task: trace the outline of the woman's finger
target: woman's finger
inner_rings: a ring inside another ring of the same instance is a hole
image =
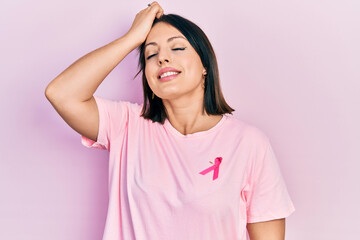
[[[161,9],[160,8],[156,15],[157,18],[160,18],[163,14],[163,10]]]
[[[160,17],[163,13],[164,12],[161,6],[155,1],[150,4],[152,5],[148,7],[148,9],[155,12],[156,13],[156,17]]]

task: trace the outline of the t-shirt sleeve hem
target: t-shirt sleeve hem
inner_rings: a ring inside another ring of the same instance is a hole
[[[105,121],[106,121],[104,117],[106,113],[105,111],[105,107],[102,101],[104,100],[100,97],[96,96],[93,97],[96,101],[98,107],[99,115],[99,127],[97,139],[97,142],[94,141],[86,137],[81,135],[81,144],[88,148],[96,148],[110,151],[109,150],[106,143],[106,139],[104,128],[105,130]]]
[[[96,142],[86,137],[81,135],[81,141],[82,145],[83,145],[88,148],[92,148],[105,149],[103,150],[107,149],[104,145],[98,142]]]
[[[260,222],[268,221],[272,220],[285,218],[290,216],[295,210],[295,208],[292,204],[288,209],[283,211],[276,214],[270,214],[261,216],[251,217],[251,216],[247,218],[247,223],[251,223]]]

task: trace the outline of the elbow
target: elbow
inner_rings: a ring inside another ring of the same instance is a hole
[[[62,95],[59,95],[59,93],[60,92],[55,90],[53,86],[52,87],[50,83],[46,88],[44,93],[46,98],[51,102],[55,100],[53,99],[58,99],[60,98],[58,97]]]
[[[52,88],[51,90],[50,86],[49,84],[46,88],[44,93],[46,98],[47,98],[49,101],[52,94]]]

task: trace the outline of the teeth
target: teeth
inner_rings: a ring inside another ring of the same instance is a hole
[[[166,77],[172,75],[178,74],[178,72],[167,72],[163,74],[159,77],[161,78]]]

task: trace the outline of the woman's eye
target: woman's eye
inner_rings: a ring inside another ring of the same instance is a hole
[[[156,55],[157,54],[153,54],[149,56],[146,58],[148,60],[152,57]]]
[[[174,51],[179,50],[185,50],[186,46],[185,48],[175,48],[171,50],[176,50]]]
[[[171,49],[175,51],[180,50],[184,50],[187,48],[185,47],[183,48],[177,48]],[[148,60],[152,57],[158,54],[153,54],[149,56],[146,58]]]

